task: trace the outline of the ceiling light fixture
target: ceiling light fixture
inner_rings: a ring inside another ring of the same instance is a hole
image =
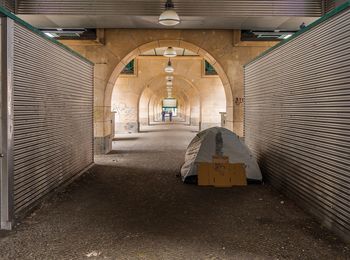
[[[174,5],[172,1],[173,0],[167,0],[167,2],[165,4],[165,10],[159,17],[159,23],[166,26],[174,26],[180,23],[180,19],[178,15],[174,10]]]
[[[165,51],[163,55],[166,57],[171,58],[178,56],[177,55],[177,53],[173,47],[168,47]]]
[[[168,86],[172,86],[173,84],[173,82],[171,81],[167,81],[166,84]]]
[[[284,36],[283,39],[287,39],[291,37],[292,35],[293,34],[288,34]]]
[[[168,73],[173,73],[174,72],[174,68],[172,66],[172,62],[171,64],[170,57],[167,65],[165,69],[165,72]]]
[[[45,31],[45,35],[46,35],[51,38],[53,38],[58,37],[52,33],[46,32]]]

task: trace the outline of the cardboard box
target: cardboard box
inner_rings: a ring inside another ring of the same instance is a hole
[[[201,186],[229,187],[236,186],[246,186],[247,184],[245,169],[245,165],[242,163],[231,164],[229,163],[214,163],[200,162],[197,169],[198,171],[198,185]]]

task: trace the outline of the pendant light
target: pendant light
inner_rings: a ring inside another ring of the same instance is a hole
[[[168,73],[173,73],[174,71],[174,67],[173,69],[172,64],[169,57],[169,59],[166,69],[165,67],[165,72]]]
[[[171,58],[178,56],[177,55],[177,53],[173,47],[168,47],[165,51],[163,55],[166,57]]]
[[[170,80],[171,81],[175,78],[172,76],[166,76],[166,80],[169,81]]]
[[[167,1],[165,4],[165,11],[160,15],[159,19],[159,23],[166,26],[174,26],[180,23],[180,19],[178,15],[174,10],[174,5],[172,1],[173,0],[167,0]]]
[[[167,81],[166,84],[168,86],[172,86],[173,84],[173,82],[171,81]]]

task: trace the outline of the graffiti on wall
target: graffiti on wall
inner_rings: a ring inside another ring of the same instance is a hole
[[[137,111],[135,107],[130,107],[126,104],[122,102],[121,103],[113,105],[112,111],[116,113],[116,114],[119,118],[118,122],[125,122],[136,121],[137,119]]]

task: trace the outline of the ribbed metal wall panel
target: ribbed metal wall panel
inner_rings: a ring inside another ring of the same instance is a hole
[[[0,6],[4,7],[11,11],[11,12],[15,12],[15,0],[0,0]]]
[[[217,15],[230,17],[241,16],[303,16],[318,17],[322,15],[322,0],[269,0],[265,1],[257,0],[219,0],[215,1],[209,0],[174,0],[175,7],[181,16],[213,16]],[[49,0],[20,0],[18,6],[18,14],[59,14],[82,15],[127,15],[150,16],[158,16],[163,9],[165,1],[147,0],[67,0],[63,1]]]
[[[245,66],[245,141],[257,158],[263,172],[273,186],[295,198],[302,205],[320,219],[322,223],[342,235],[345,239],[350,240],[350,10],[347,8],[303,33],[262,56]]]
[[[27,29],[19,23],[14,23],[14,37],[13,41],[14,55],[13,59],[14,99],[14,144],[13,148],[14,158],[14,199],[15,215],[20,214],[41,198],[83,170],[93,162],[93,65],[79,58],[60,46]]]
[[[324,0],[324,12],[327,13],[331,11],[339,6],[340,6],[346,2],[348,1],[346,0]]]
[[[324,0],[324,9],[325,13],[327,13],[332,10],[336,7],[336,0]]]

